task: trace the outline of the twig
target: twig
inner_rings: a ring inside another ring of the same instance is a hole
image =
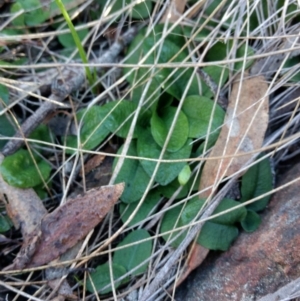
[[[12,154],[23,144],[26,137],[51,113],[57,109],[57,108],[70,93],[79,89],[85,81],[85,73],[83,67],[77,67],[65,66],[58,70],[60,76],[52,82],[51,89],[52,94],[49,98],[49,102],[44,103],[40,108],[23,123],[19,130],[5,146],[2,152],[5,156]],[[123,36],[119,37],[103,55],[99,58],[91,61],[91,63],[103,64],[104,63],[112,63],[124,48],[128,44],[131,42],[141,26],[132,27],[125,32]]]
[[[83,83],[85,79],[85,73],[83,67],[65,67],[62,71],[59,77],[53,80],[51,88],[52,95],[49,98],[49,102],[44,103],[39,109],[24,122],[19,130],[9,142],[5,146],[2,153],[6,156],[13,153],[24,143],[24,139],[51,113],[59,106],[68,95],[80,87]]]
[[[197,72],[200,76],[203,81],[205,82],[212,92],[217,99],[217,103],[225,110],[226,110],[228,104],[228,100],[226,96],[224,94],[219,88],[219,87],[211,77],[210,75],[206,73],[203,69],[199,68],[197,68]]]

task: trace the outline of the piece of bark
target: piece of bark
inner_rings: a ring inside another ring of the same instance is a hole
[[[91,190],[86,193],[75,198],[44,217],[41,222],[41,226],[36,231],[36,235],[25,240],[21,250],[22,257],[17,257],[13,265],[8,269],[19,269],[35,267],[48,263],[57,258],[64,253],[87,235],[105,216],[111,209],[118,200],[122,193],[125,185],[122,183],[117,185],[106,186]],[[35,252],[32,253],[31,246],[32,242],[35,242]],[[27,253],[29,248],[30,254]]]
[[[257,231],[253,233],[241,233],[236,241],[229,251],[218,255],[210,255],[201,267],[194,271],[189,279],[179,288],[176,300],[181,300],[190,301],[195,300],[204,301],[221,300],[244,301],[257,300],[267,294],[272,293],[293,280],[298,278],[300,274],[300,221],[299,217],[300,207],[299,197],[300,193],[300,162],[279,180],[278,187],[298,178],[297,182],[279,191],[272,197],[271,201],[262,218],[262,223]]]

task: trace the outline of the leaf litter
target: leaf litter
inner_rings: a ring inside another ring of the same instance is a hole
[[[248,152],[254,151],[262,146],[254,146],[251,139],[248,136],[249,132],[246,130],[247,126],[243,122],[242,118],[243,114],[248,114],[242,111],[238,111],[238,106],[234,105],[232,111],[228,110],[228,119],[223,126],[227,125],[228,129],[227,136],[224,134],[223,147],[227,146],[224,152],[212,154],[206,164],[207,166],[209,162],[218,162],[221,166],[220,170],[216,170],[211,167],[211,169],[207,168],[211,173],[210,175],[207,170],[205,174],[209,175],[207,182],[200,184],[200,190],[206,186],[212,186],[210,190],[206,192],[207,196],[209,194],[213,196],[218,185],[225,177],[230,177],[235,170],[239,170],[238,166],[242,165],[242,158],[249,159],[250,154]],[[36,232],[36,236],[33,230],[34,238],[44,235],[42,230]],[[242,88],[246,88],[243,83],[247,81],[244,76],[244,80],[241,86],[241,91],[240,98],[243,94]],[[28,250],[30,255],[35,256],[35,250]],[[256,124],[248,124],[249,131]],[[32,257],[28,263],[22,264],[26,266],[30,264],[34,257]],[[249,112],[250,110],[247,105],[244,111]],[[66,239],[74,240],[72,235]],[[235,87],[233,85],[231,94],[232,96]],[[51,224],[56,218],[49,219]],[[245,133],[246,136],[242,139],[239,139],[244,136],[240,133]],[[55,241],[55,235],[49,239]],[[193,261],[195,267],[197,264],[197,260]],[[36,238],[37,245],[39,246],[39,240]],[[62,212],[56,214],[63,216]],[[235,94],[239,94],[239,88]],[[227,150],[229,149],[233,150],[232,153]],[[203,252],[200,256],[205,257]],[[36,225],[32,228],[36,229]],[[57,255],[61,252],[57,251]],[[203,192],[202,196],[206,194]],[[43,218],[41,223],[42,224],[44,219]],[[254,107],[258,107],[255,104]],[[54,226],[53,229],[57,229]],[[220,137],[221,140],[222,133]]]

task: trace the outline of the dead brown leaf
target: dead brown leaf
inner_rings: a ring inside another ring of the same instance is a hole
[[[22,257],[18,256],[13,265],[13,269],[20,269],[34,267],[46,264],[60,256],[82,239],[102,220],[115,204],[123,192],[124,184],[123,183],[110,186],[106,186],[91,190],[86,193],[71,200],[51,213],[46,215],[41,222],[40,230],[36,230],[36,235],[25,240],[26,244],[23,244],[21,251]],[[35,252],[28,254],[28,250],[33,241],[35,241]],[[24,256],[27,261],[24,260]]]
[[[87,174],[91,171],[93,170],[101,164],[105,158],[105,155],[104,155],[98,154],[100,155],[96,155],[89,159],[85,165],[84,166],[84,170],[85,174]],[[82,170],[79,175],[82,176]]]
[[[224,177],[229,176],[238,171],[243,167],[252,156],[249,152],[259,149],[262,145],[268,124],[269,99],[266,93],[268,89],[268,85],[263,76],[249,77],[249,74],[245,72],[242,81],[240,74],[233,84],[230,96],[224,124],[219,137],[209,156],[211,158],[229,156],[228,158],[221,158],[214,160],[208,160],[204,166],[200,182],[199,191],[211,187],[200,195],[201,198],[210,196],[216,190],[210,186],[216,185]],[[229,157],[235,155],[244,155],[236,157]]]

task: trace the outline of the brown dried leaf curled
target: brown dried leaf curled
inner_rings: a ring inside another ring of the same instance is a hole
[[[34,267],[46,264],[60,256],[82,239],[100,222],[113,207],[118,200],[122,193],[124,188],[124,183],[111,186],[105,186],[95,189],[89,191],[83,195],[79,195],[43,218],[41,222],[41,234],[39,238],[39,243],[30,261],[25,266],[20,266],[17,261],[14,264],[14,268],[27,268]],[[22,249],[26,248],[23,244]]]

